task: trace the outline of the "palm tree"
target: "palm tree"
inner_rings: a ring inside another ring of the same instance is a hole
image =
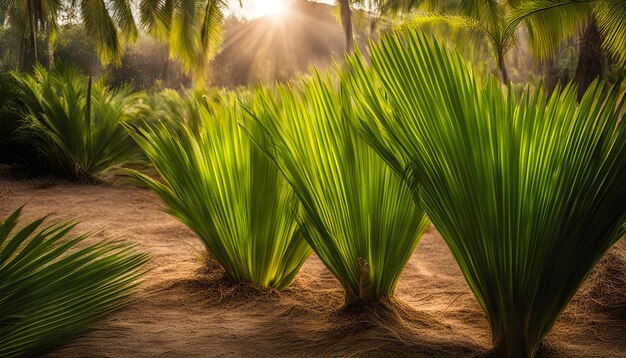
[[[203,80],[206,64],[219,50],[222,39],[221,30],[224,10],[227,5],[224,0],[174,0],[170,1],[148,0],[141,0],[139,4],[140,20],[142,25],[152,35],[170,44],[170,53],[181,60],[182,64],[188,72],[194,74],[197,80]]]
[[[164,41],[169,42],[171,55],[179,58],[187,71],[194,74],[197,80],[203,79],[207,63],[218,53],[222,38],[221,30],[224,11],[227,5],[224,0],[203,0],[199,1],[183,0],[162,1],[156,0],[141,0],[139,4],[140,19],[143,26],[152,35]],[[351,53],[354,47],[354,42],[352,18],[352,4],[362,4],[365,0],[336,0],[346,41],[345,48],[346,52]],[[373,2],[379,14],[413,8],[419,3],[415,0],[378,0]],[[243,6],[243,1],[239,0],[239,5]]]
[[[554,56],[555,50],[565,40],[579,34],[579,41],[578,62],[574,79],[578,86],[578,99],[580,99],[595,78],[603,78],[608,58],[611,58],[617,65],[626,68],[626,34],[623,30],[623,25],[626,21],[626,3],[621,0],[563,0],[539,1],[535,0],[522,4],[516,16],[525,17],[524,21],[528,29],[531,48],[533,53],[538,60],[548,59]]]
[[[339,8],[340,14],[340,18],[346,40],[346,52],[352,53],[354,46],[354,41],[352,19],[352,13],[351,4],[357,4],[365,7],[368,11],[370,15],[370,35],[374,34],[380,18],[386,14],[412,10],[422,2],[417,0],[337,0],[336,4]]]
[[[19,52],[19,65],[21,69],[25,69],[39,62],[39,58],[37,48],[37,32],[41,31],[48,27],[50,32],[53,28],[49,26],[50,22],[54,22],[54,15],[58,10],[59,2],[54,1],[46,2],[27,0],[25,1],[4,1],[0,2],[0,24],[7,25],[16,30],[19,34],[20,41]]]
[[[209,60],[215,56],[221,44],[222,38],[221,30],[224,10],[227,5],[224,0],[203,0],[199,1],[185,0],[176,0],[164,2],[157,0],[141,0],[139,5],[141,22],[150,34],[170,44],[171,55],[179,58],[187,71],[194,74],[197,80],[202,80]],[[346,52],[351,53],[354,46],[351,3],[358,2],[354,0],[337,0],[335,4],[339,7],[340,17],[346,40]],[[243,6],[243,1],[239,0],[239,5]]]
[[[99,55],[103,63],[118,63],[121,59],[123,44],[137,40],[138,34],[137,24],[133,15],[131,0],[52,0],[48,1],[32,0],[19,0],[17,1],[0,1],[0,23],[13,27],[21,34],[22,41],[20,47],[21,69],[28,69],[40,62],[37,46],[37,36],[45,32],[51,56],[51,46],[56,34],[59,23],[58,19],[63,13],[77,9],[86,31],[97,44]],[[202,1],[180,0],[173,1],[141,0],[138,5],[141,24],[154,36],[170,43],[170,50],[172,55],[179,58],[189,72],[200,74],[204,73],[205,65],[212,56],[216,54],[221,42],[221,29],[224,9],[226,5],[224,0],[206,0]]]
[[[589,17],[586,27],[579,37],[579,46],[578,59],[576,69],[574,76],[574,81],[579,84],[578,97],[580,99],[585,91],[596,77],[604,77],[607,65],[607,57],[602,45],[602,39],[595,18]]]
[[[546,59],[554,53],[554,49],[565,39],[573,35],[584,26],[591,14],[593,19],[590,23],[592,32],[597,24],[602,43],[602,47],[612,54],[621,66],[626,66],[626,34],[620,27],[626,20],[626,3],[620,0],[546,0],[514,1],[480,0],[480,1],[464,1],[459,8],[459,14],[446,14],[436,13],[420,16],[409,22],[413,24],[436,23],[445,23],[459,28],[473,30],[484,36],[490,44],[499,71],[504,82],[509,82],[508,72],[503,57],[516,41],[516,33],[522,23],[527,26],[531,50],[537,59]],[[586,84],[581,82],[581,94],[591,81]],[[583,46],[580,51],[587,51]]]
[[[343,28],[346,41],[346,52],[352,53],[354,46],[354,40],[352,22],[352,13],[351,9],[350,0],[337,0],[337,5],[340,9],[340,13],[341,23]]]
[[[413,0],[360,0],[368,11],[370,18],[370,38],[376,35],[378,25],[383,16],[390,14],[397,14],[410,11],[416,8],[425,1]]]
[[[51,53],[52,44],[56,36],[58,25],[58,19],[62,12],[72,8],[79,8],[80,19],[86,30],[97,46],[100,58],[104,63],[117,62],[121,59],[122,49],[122,43],[129,41],[134,41],[139,34],[132,13],[130,2],[126,0],[72,0],[68,2],[61,0],[40,1],[36,0],[21,0],[16,1],[0,1],[0,21],[19,31],[22,39],[20,47],[21,69],[28,69],[41,61],[37,47],[37,35],[45,34],[48,45],[48,52]]]

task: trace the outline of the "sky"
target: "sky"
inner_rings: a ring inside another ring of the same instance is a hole
[[[245,17],[250,19],[260,17],[268,14],[268,12],[275,11],[275,7],[281,3],[285,3],[291,0],[242,0],[243,4],[243,8],[239,6],[239,0],[228,0],[229,6],[229,12],[241,16]],[[335,0],[317,0],[314,2],[333,4]]]

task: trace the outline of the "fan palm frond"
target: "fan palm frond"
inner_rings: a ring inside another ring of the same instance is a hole
[[[172,130],[163,125],[132,131],[132,135],[152,162],[162,178],[163,183],[135,171],[128,172],[160,196],[168,208],[168,212],[193,230],[203,242],[209,254],[215,258],[236,282],[248,281],[265,288],[283,289],[291,283],[305,260],[311,252],[296,221],[297,203],[293,194],[273,165],[257,147],[239,130],[237,122],[243,116],[234,98],[230,98],[228,102],[212,115],[204,105],[196,106],[203,125],[195,134],[181,122],[182,128]]]
[[[298,89],[281,87],[276,94],[268,90],[261,91],[251,110],[252,122],[261,126],[265,132],[251,133],[252,138],[265,138],[260,144],[285,176],[303,205],[304,211],[301,217],[307,240],[320,259],[344,287],[347,302],[373,303],[391,297],[401,273],[428,224],[423,212],[411,199],[409,190],[398,175],[390,169],[358,135],[355,129],[356,116],[347,92],[342,92],[328,80],[317,76]]]
[[[555,50],[564,40],[577,34],[583,27],[591,13],[594,1],[584,0],[534,0],[532,1],[524,1],[518,6],[512,9],[508,21],[508,27],[512,29],[517,29],[522,22],[525,24],[529,35],[529,44],[533,54],[537,60],[542,60],[553,56]]]
[[[619,0],[606,0],[601,2],[594,7],[594,16],[603,39],[604,48],[609,52],[622,68],[626,68],[626,32],[623,25],[626,24],[626,2]]]
[[[143,272],[140,267],[149,259],[146,254],[135,254],[132,246],[114,242],[102,242],[76,251],[75,247],[85,239],[85,235],[67,239],[75,223],[45,224],[46,217],[35,220],[18,229],[21,208],[0,223],[0,317],[0,355],[4,357],[35,356],[45,352],[83,334],[108,314],[121,306],[136,285]]]

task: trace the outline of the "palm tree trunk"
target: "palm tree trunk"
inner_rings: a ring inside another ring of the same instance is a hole
[[[346,40],[346,52],[352,53],[354,46],[353,32],[352,25],[352,20],[350,4],[350,0],[338,0],[339,5],[340,9],[341,20]]]
[[[27,65],[28,67],[27,57],[28,59],[28,42],[29,42],[27,34],[23,34],[20,38],[19,52],[18,57],[18,69],[21,71],[26,71],[28,70]]]
[[[366,304],[370,304],[375,302],[375,298],[372,291],[373,289],[371,282],[370,275],[370,268],[369,264],[365,258],[358,258],[359,271],[360,275],[359,288],[359,298],[362,303]]]
[[[32,65],[35,65],[39,63],[37,45],[37,41],[34,15],[34,5],[32,1],[28,1],[28,7],[29,11],[28,12],[30,28],[31,43],[32,47],[33,55],[33,60]]]
[[[526,358],[535,356],[536,348],[534,351],[527,346],[522,333],[513,329],[505,329],[497,331],[491,333],[495,335],[492,342],[493,348],[491,356],[495,358]]]
[[[508,84],[510,81],[504,60],[504,56],[503,52],[498,54],[497,64],[499,69],[501,73],[502,80],[504,84]]]
[[[606,57],[602,45],[602,40],[597,27],[595,20],[591,17],[585,30],[580,38],[578,62],[574,78],[574,80],[578,85],[578,99],[580,100],[582,96],[592,82],[598,77],[602,78],[606,70]]]
[[[378,23],[380,19],[379,17],[372,17],[371,21],[370,22],[370,39],[377,43],[378,40]]]
[[[51,69],[54,67],[54,48],[52,40],[52,27],[48,24],[46,31],[46,41],[48,60],[48,68]]]
[[[550,97],[559,83],[561,79],[560,72],[554,62],[553,58],[549,57],[542,62],[542,68],[544,75],[544,82],[546,90],[548,97]]]

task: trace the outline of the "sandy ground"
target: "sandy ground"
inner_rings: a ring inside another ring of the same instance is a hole
[[[307,260],[293,286],[280,294],[258,294],[253,297],[237,296],[220,301],[219,283],[202,273],[202,245],[186,227],[162,212],[159,199],[146,190],[125,186],[79,185],[51,179],[13,180],[0,174],[0,219],[25,203],[24,219],[32,219],[51,212],[55,219],[76,219],[81,221],[78,231],[97,231],[88,242],[95,242],[104,238],[119,238],[136,244],[138,249],[152,255],[151,270],[125,307],[111,315],[91,332],[49,355],[53,357],[131,357],[296,356],[365,356],[472,357],[489,355],[490,336],[486,319],[469,290],[453,258],[438,233],[432,227],[425,235],[404,271],[397,288],[397,299],[406,310],[398,320],[379,319],[380,311],[350,316],[339,310],[343,302],[341,286],[314,255]],[[540,348],[539,356],[560,357],[626,357],[626,323],[623,286],[619,282],[626,282],[626,246],[623,241],[609,252],[610,256],[584,286]]]

